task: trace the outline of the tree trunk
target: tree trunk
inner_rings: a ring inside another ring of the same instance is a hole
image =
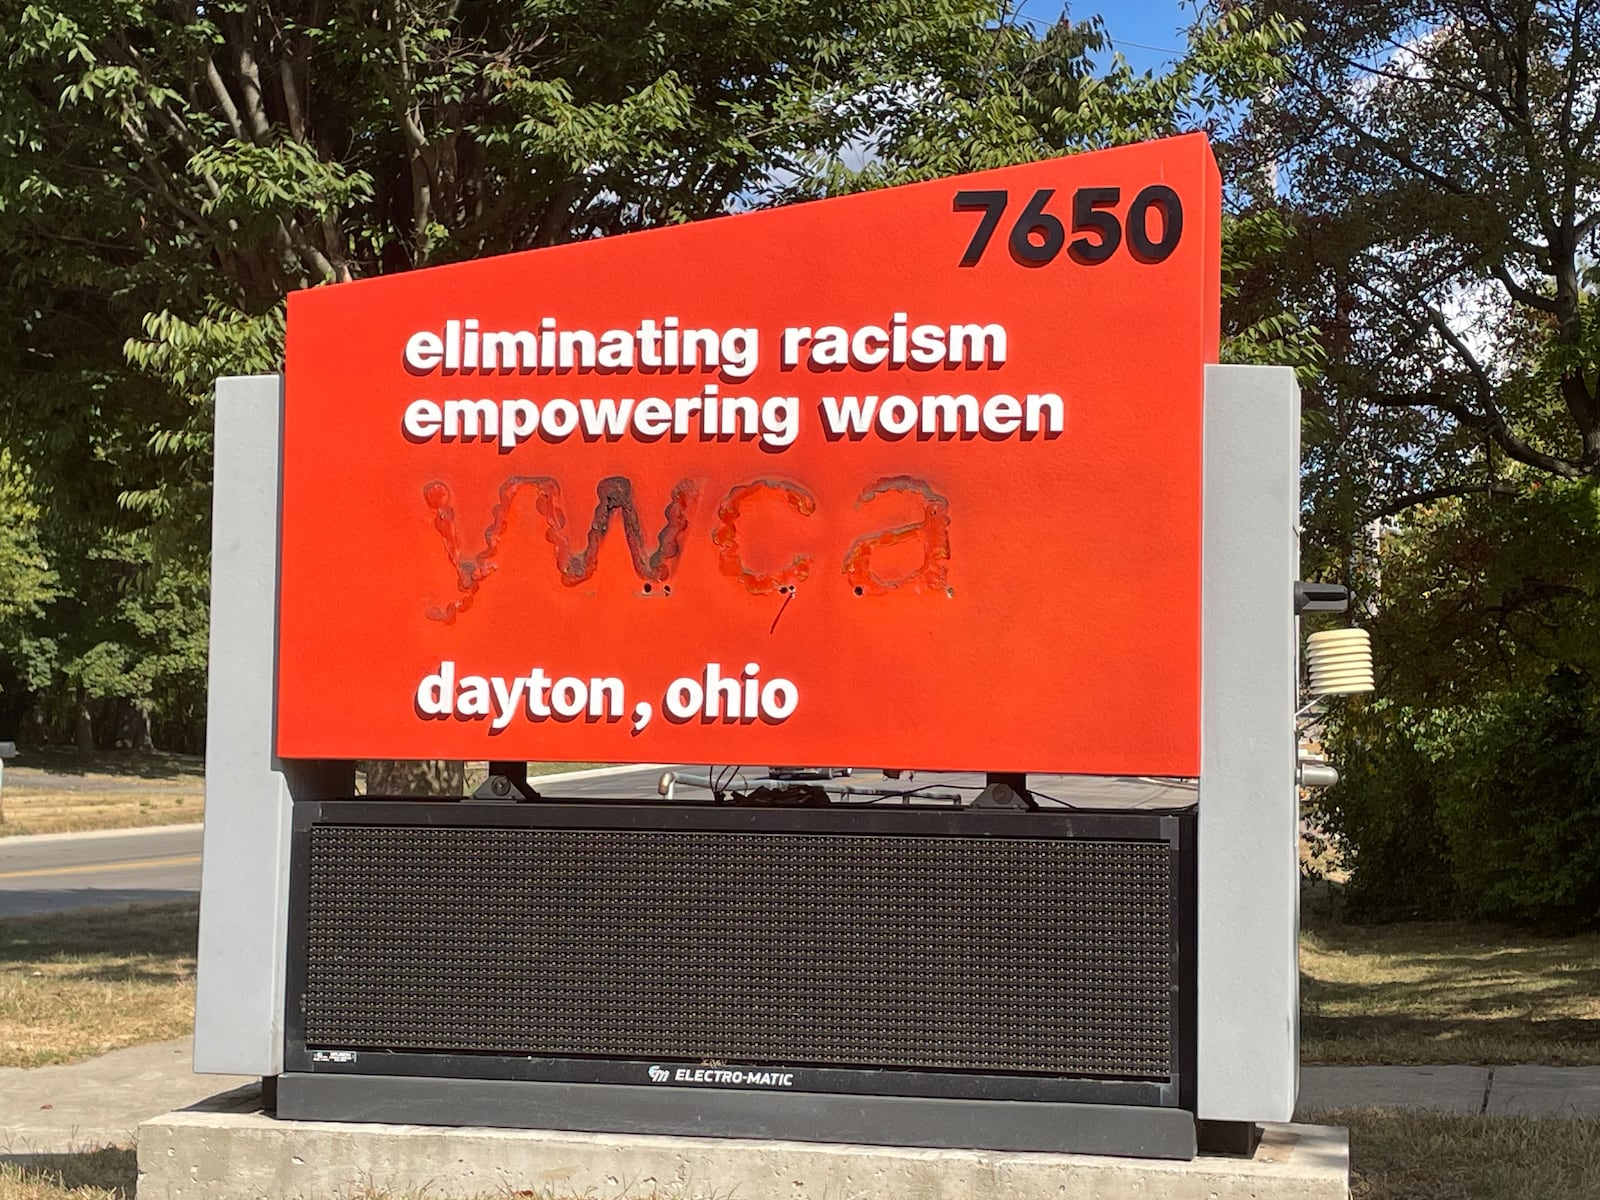
[[[86,687],[80,683],[76,689],[76,742],[78,754],[82,758],[92,757],[95,749],[92,719]]]
[[[371,796],[424,796],[461,797],[465,790],[465,763],[457,761],[433,760],[369,760],[362,763],[366,777],[366,795]]]
[[[135,754],[153,754],[155,750],[151,728],[149,701],[139,700],[130,704],[130,746]]]

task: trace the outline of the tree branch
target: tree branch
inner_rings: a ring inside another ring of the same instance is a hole
[[[270,132],[270,122],[265,105],[265,99],[257,63],[255,38],[252,30],[255,8],[251,4],[235,21],[239,36],[235,54],[243,102],[243,115],[247,119],[249,132],[257,144],[265,144]]]
[[[338,273],[326,255],[313,244],[296,222],[279,220],[279,230],[303,265],[315,273],[320,281],[338,279]]]
[[[1360,524],[1398,514],[1410,508],[1442,499],[1475,494],[1496,495],[1515,495],[1519,490],[1511,484],[1499,481],[1483,481],[1474,483],[1437,487],[1407,494],[1363,512],[1359,518]]]
[[[1493,438],[1505,453],[1520,462],[1566,479],[1579,479],[1590,473],[1583,463],[1551,455],[1536,449],[1524,441],[1511,430],[1498,410],[1488,414],[1476,413],[1460,402],[1432,392],[1424,393],[1374,393],[1362,397],[1366,402],[1380,408],[1436,408],[1451,416],[1461,424],[1480,431]]]
[[[1494,384],[1487,371],[1477,357],[1453,329],[1440,311],[1431,304],[1424,306],[1430,324],[1456,353],[1474,377],[1483,411],[1491,415],[1491,419],[1503,422],[1494,394]]]
[[[1504,262],[1496,262],[1491,267],[1491,272],[1502,284],[1513,299],[1529,307],[1552,314],[1558,314],[1560,310],[1555,299],[1532,290],[1521,284],[1517,283]]]
[[[150,147],[147,140],[140,132],[132,118],[123,120],[121,127],[124,136],[133,147],[149,174],[156,191],[175,211],[194,224],[196,228],[205,228],[211,224],[198,210],[186,203],[175,188],[176,179]]]
[[[1471,86],[1461,80],[1451,78],[1433,62],[1418,54],[1418,58],[1428,62],[1432,72],[1426,81],[1429,86],[1440,86],[1477,99],[1509,121],[1515,121],[1519,119],[1513,109],[1500,98],[1487,90]],[[1342,54],[1335,54],[1328,57],[1348,70],[1398,83],[1415,83],[1419,81],[1414,78],[1383,67],[1373,66]],[[1416,53],[1415,47],[1406,47],[1411,53]]]
[[[1574,3],[1567,49],[1566,71],[1557,134],[1558,144],[1567,150],[1564,166],[1567,184],[1563,198],[1566,221],[1569,225],[1576,219],[1576,180],[1578,163],[1572,139],[1572,124],[1577,93],[1583,73],[1585,56],[1581,36],[1581,4]]]
[[[244,132],[239,112],[219,72],[211,55],[207,55],[205,65],[207,82],[221,109],[225,120],[236,139],[243,140]]]
[[[298,83],[296,79],[295,64],[292,58],[287,55],[279,61],[280,86],[284,97],[285,112],[291,135],[295,141],[303,144],[306,140],[306,126],[298,92]]]
[[[1456,196],[1468,196],[1476,193],[1446,176],[1421,163],[1390,140],[1378,137],[1345,113],[1304,75],[1291,67],[1289,75],[1313,94],[1323,97],[1318,105],[1323,112],[1360,142],[1379,151],[1392,161],[1432,183],[1441,190]]]
[[[551,246],[564,239],[569,228],[584,182],[581,176],[573,175],[565,179],[552,193],[528,242],[530,246]]]
[[[426,256],[428,231],[433,215],[435,176],[430,159],[430,143],[421,121],[420,107],[414,100],[414,76],[403,21],[396,19],[391,22],[391,29],[396,35],[397,63],[399,67],[399,87],[392,92],[407,150],[412,197],[411,258],[413,265],[421,265]]]

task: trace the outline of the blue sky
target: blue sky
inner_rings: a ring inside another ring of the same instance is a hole
[[[1103,0],[1099,5],[1089,0],[1080,0],[1067,6],[1073,19],[1084,19],[1098,12],[1121,53],[1136,70],[1157,69],[1173,58],[1183,45],[1181,30],[1187,28],[1194,14],[1193,7],[1185,7],[1176,0]],[[1053,23],[1063,8],[1062,0],[1018,0],[1024,16],[1034,22]]]

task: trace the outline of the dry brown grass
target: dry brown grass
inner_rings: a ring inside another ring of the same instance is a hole
[[[127,752],[104,752],[86,760],[62,748],[31,748],[6,766],[0,786],[0,836],[116,829],[198,822],[203,816],[203,762],[198,757],[172,754],[133,755]]]
[[[204,811],[203,793],[198,789],[182,791],[147,789],[124,791],[68,791],[57,788],[38,788],[13,785],[8,778],[4,786],[4,822],[0,824],[0,837],[34,834],[110,830],[200,822]]]
[[[1419,922],[1366,926],[1334,922],[1309,910],[1301,940],[1303,1058],[1308,1063],[1536,1063],[1552,1065],[1600,1065],[1600,934],[1546,936],[1513,927]]]
[[[0,1156],[0,1200],[131,1200],[135,1192],[137,1169],[134,1149],[126,1147],[111,1147],[86,1152],[29,1156]]]
[[[0,1066],[31,1067],[82,1060],[114,1049],[186,1036],[193,1028],[194,979],[198,905],[192,902],[85,910],[0,920]]]
[[[134,1149],[116,1147],[78,1153],[11,1157],[0,1153],[0,1200],[134,1200],[138,1173]],[[452,1191],[446,1182],[413,1192],[400,1192],[359,1184],[333,1192],[326,1200],[442,1200],[447,1197],[463,1200],[591,1200],[593,1192],[582,1198],[546,1185],[533,1188],[470,1193]],[[628,1188],[628,1200],[685,1200],[705,1194],[698,1188]],[[734,1193],[714,1193],[718,1200],[733,1200]]]
[[[134,1200],[137,1180],[136,1152],[131,1148],[117,1147],[82,1152],[33,1156],[0,1156],[0,1200]],[[458,1193],[443,1184],[415,1192],[399,1192],[358,1184],[335,1192],[328,1200],[441,1200],[445,1197],[459,1197],[463,1200],[587,1200],[548,1186],[525,1189],[508,1189],[496,1192]],[[629,1189],[628,1200],[685,1200],[702,1192],[675,1188]]]

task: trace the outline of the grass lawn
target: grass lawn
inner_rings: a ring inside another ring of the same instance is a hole
[[[135,1152],[132,1148],[117,1147],[70,1154],[41,1155],[9,1162],[0,1154],[0,1200],[133,1200],[137,1174]]]
[[[199,756],[159,751],[136,753],[130,750],[99,750],[87,758],[80,755],[75,748],[59,746],[22,746],[16,759],[8,760],[7,769],[19,768],[88,779],[101,778],[125,779],[135,784],[143,782],[201,781],[204,771],[203,758]]]
[[[1311,1122],[1349,1127],[1352,1152],[1352,1200],[1593,1200],[1600,1192],[1600,1119],[1484,1117],[1374,1109],[1324,1111],[1309,1116]]]
[[[1512,927],[1420,922],[1365,926],[1335,922],[1318,905],[1307,903],[1301,941],[1302,1003],[1302,1058],[1307,1063],[1376,1064],[1382,1063],[1600,1065],[1600,934],[1547,936]]]
[[[135,755],[124,752],[104,752],[84,761],[73,751],[57,748],[35,748],[6,763],[0,785],[0,837],[192,823],[203,819],[203,763],[199,757],[169,754]]]
[[[122,1047],[185,1037],[193,1028],[195,954],[198,906],[192,902],[89,910],[0,920],[0,1067],[30,1067],[81,1060]]]
[[[42,788],[13,785],[8,774],[4,787],[4,821],[0,823],[0,837],[36,834],[128,829],[151,826],[198,823],[203,819],[204,804],[201,790],[179,792],[150,789],[131,791],[65,791],[56,787]]]

